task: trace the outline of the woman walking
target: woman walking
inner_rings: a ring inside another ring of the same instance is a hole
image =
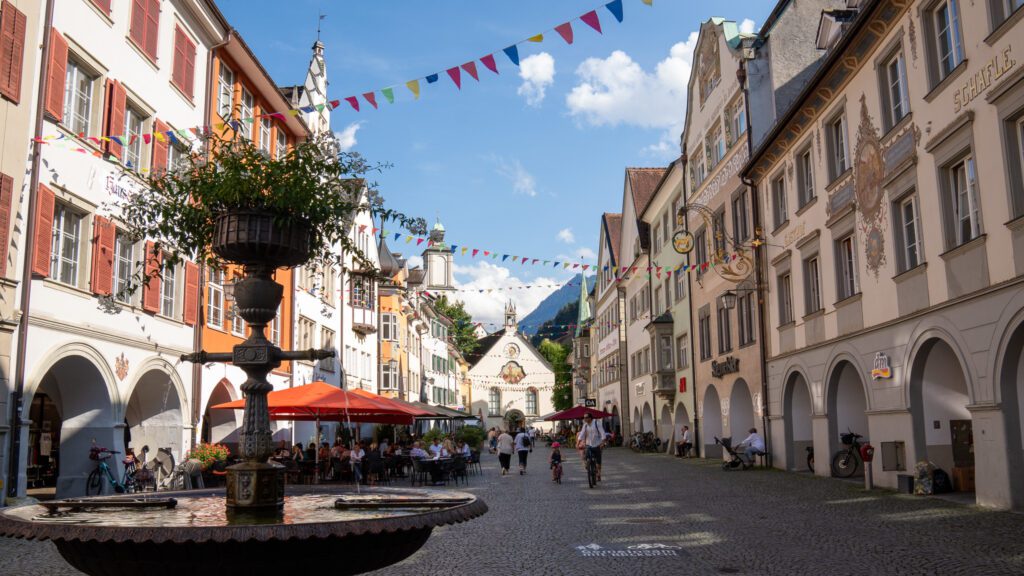
[[[528,455],[532,450],[532,444],[526,431],[524,428],[520,428],[519,432],[516,436],[514,441],[516,450],[518,454],[519,470],[520,468],[520,475],[525,474],[527,463]]]
[[[498,454],[502,475],[507,475],[510,467],[512,454],[514,450],[514,441],[511,435],[503,430],[497,438],[496,447]]]

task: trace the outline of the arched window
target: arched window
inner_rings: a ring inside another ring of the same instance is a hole
[[[501,391],[495,387],[490,389],[489,394],[489,416],[500,416],[501,400]]]
[[[526,414],[531,415],[538,415],[537,406],[537,390],[533,388],[529,388],[526,393]]]

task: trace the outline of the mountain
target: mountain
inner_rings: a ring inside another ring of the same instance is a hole
[[[519,327],[524,333],[532,335],[536,333],[542,324],[555,318],[559,311],[568,304],[577,301],[579,297],[579,276],[576,276],[546,298],[529,314],[519,321]],[[588,288],[592,288],[597,275],[586,278]],[[569,323],[575,323],[576,317],[574,316]]]

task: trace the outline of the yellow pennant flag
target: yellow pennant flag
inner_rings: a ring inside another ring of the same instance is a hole
[[[405,241],[406,243],[410,243],[413,238],[412,236],[406,236],[406,240]]]
[[[653,0],[642,0],[643,3],[649,6],[652,6],[653,2]]]
[[[298,116],[300,112],[301,111],[296,109],[292,109],[288,111],[288,115],[294,117]]]
[[[414,94],[415,99],[418,99],[420,95],[420,86],[418,80],[407,81],[406,85],[410,91]]]
[[[466,254],[468,249],[467,247],[463,247],[461,250],[461,254],[464,255]]]
[[[538,34],[529,38],[528,37],[528,41],[537,43],[542,42],[544,38],[543,34]],[[643,0],[645,1],[649,3],[649,0]]]
[[[567,262],[563,264],[563,269],[567,269],[571,264],[570,262]]]

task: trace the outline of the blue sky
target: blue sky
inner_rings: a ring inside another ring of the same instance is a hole
[[[451,243],[523,256],[595,263],[600,213],[620,211],[625,166],[663,166],[678,154],[678,136],[685,113],[686,84],[695,36],[701,21],[719,15],[752,28],[761,25],[774,4],[767,0],[736,0],[714,3],[691,0],[655,0],[651,8],[639,0],[623,0],[625,21],[619,25],[599,0],[522,0],[499,2],[472,0],[289,0],[219,0],[218,5],[280,85],[302,83],[315,37],[318,10],[327,13],[321,37],[326,46],[331,98],[342,98],[397,84],[393,106],[377,92],[378,111],[361,99],[361,113],[344,104],[332,116],[333,130],[369,160],[394,165],[376,178],[389,207],[444,223]],[[456,255],[456,280],[467,290],[565,281],[571,272]],[[511,295],[524,315],[552,290],[517,289],[492,293],[462,292],[471,313],[481,321],[500,321],[503,300]],[[551,28],[597,7],[604,34],[598,34],[577,19],[573,21],[574,43],[568,46]],[[476,58],[480,82],[463,73],[462,91],[456,89],[444,70]],[[521,68],[513,66],[500,49],[542,31],[545,41],[520,46]],[[438,72],[441,81],[430,85],[421,80],[421,99],[414,101],[404,82]],[[494,76],[478,59],[493,51],[500,74]],[[391,248],[412,254],[412,248],[401,243]]]

